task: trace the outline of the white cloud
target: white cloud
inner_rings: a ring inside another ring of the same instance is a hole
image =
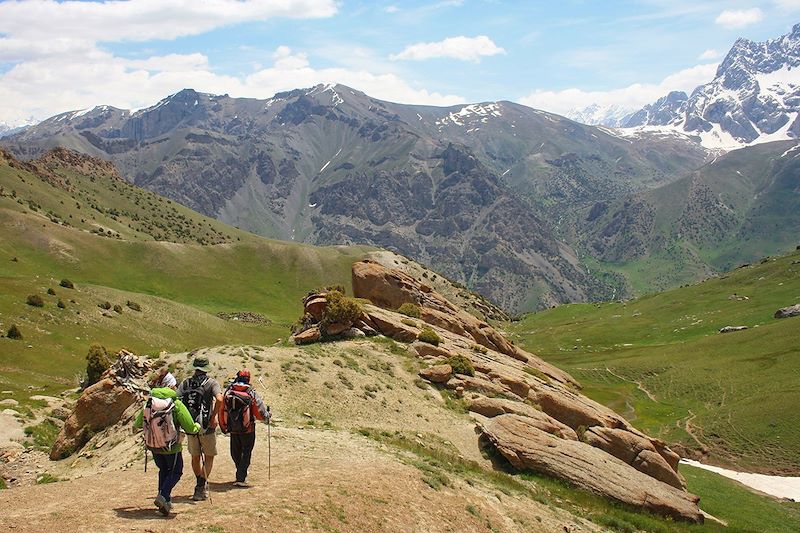
[[[704,61],[711,60],[718,58],[721,54],[715,49],[707,49],[702,53],[698,56],[698,60]]]
[[[448,57],[460,60],[478,62],[482,56],[491,56],[505,53],[504,49],[498,46],[488,37],[484,35],[474,37],[459,36],[448,38],[438,42],[412,44],[408,46],[400,53],[390,56],[391,60],[423,60]]]
[[[636,110],[647,104],[651,103],[671,91],[680,90],[689,92],[697,86],[711,81],[715,75],[717,63],[698,65],[678,72],[666,77],[659,84],[633,84],[626,87],[607,91],[586,91],[576,88],[572,88],[560,91],[536,91],[518,100],[522,104],[560,114],[564,114],[576,109],[583,109],[593,104],[601,106],[617,106],[624,109]]]
[[[117,57],[105,51],[93,48],[90,60],[84,55],[42,57],[22,62],[0,75],[0,122],[19,123],[33,117],[40,120],[62,112],[106,104],[125,109],[136,109],[149,106],[166,96],[188,87],[204,92],[242,97],[269,98],[277,92],[324,83],[342,83],[364,91],[374,97],[391,101],[437,105],[452,105],[466,102],[462,96],[431,92],[417,87],[393,73],[378,73],[356,68],[314,68],[306,55],[281,45],[272,53],[271,65],[244,76],[232,76],[217,74],[204,54],[173,54],[133,60]]]
[[[778,9],[784,12],[791,12],[800,11],[800,0],[774,0],[773,2]]]
[[[400,12],[400,8],[395,5],[389,5],[383,10],[386,12],[391,14]]]
[[[278,1],[244,0],[134,0],[127,1],[113,0],[99,2],[40,0],[0,2],[0,33],[28,39],[43,38],[58,38],[113,42],[167,39],[200,34],[216,28],[249,21],[262,21],[273,17],[304,18],[328,17],[335,14],[337,9],[335,0],[286,0]]]
[[[715,23],[727,29],[735,29],[742,28],[760,22],[763,18],[763,13],[760,8],[756,8],[737,10],[725,10],[715,19]]]

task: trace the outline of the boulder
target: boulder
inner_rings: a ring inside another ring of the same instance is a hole
[[[546,414],[530,405],[523,403],[501,398],[491,398],[479,396],[470,401],[468,408],[469,410],[490,418],[504,414],[514,414],[532,419],[536,427],[546,432],[568,440],[579,440],[575,431]]]
[[[0,407],[15,407],[19,405],[19,401],[9,398],[1,400],[0,401]]]
[[[719,333],[727,333],[745,330],[749,329],[748,328],[747,326],[726,326],[719,329]]]
[[[442,347],[419,341],[416,341],[411,344],[411,348],[421,357],[441,358],[446,359],[452,355],[448,350]]]
[[[304,312],[312,315],[317,322],[321,321],[325,309],[328,301],[324,295],[316,294],[306,298],[304,301]]]
[[[703,516],[698,507],[698,497],[657,480],[599,449],[578,441],[561,439],[538,428],[533,419],[513,414],[503,414],[488,420],[479,428],[486,439],[518,470],[531,470],[564,480],[577,487],[651,512],[681,520],[697,523],[703,523]]]
[[[658,452],[649,439],[625,430],[596,426],[588,429],[583,435],[582,440],[588,444],[601,449],[619,459],[632,466],[638,470],[674,487],[682,489],[686,486],[678,474]]]
[[[117,422],[128,407],[138,400],[135,392],[122,387],[113,379],[107,377],[84,390],[78,400],[72,413],[67,419],[56,440],[50,452],[50,459],[55,460],[67,457],[82,447],[91,437],[95,433]]]
[[[621,417],[609,409],[586,397],[565,389],[553,387],[539,387],[531,390],[528,396],[534,403],[538,404],[545,413],[576,430],[582,426],[586,428],[596,426],[628,428],[628,423]]]
[[[362,320],[359,320],[354,323],[354,327],[358,329],[363,332],[367,336],[374,336],[378,335],[378,331],[371,325],[368,324]]]
[[[785,318],[797,316],[800,316],[800,304],[795,304],[795,305],[779,309],[774,313],[774,318]]]
[[[461,386],[466,390],[497,397],[504,397],[518,401],[524,400],[507,389],[496,383],[488,379],[476,375],[475,377],[459,374],[448,381],[446,386],[454,390]]]
[[[357,328],[353,327],[341,333],[341,336],[346,339],[361,338],[366,337],[366,333]]]
[[[319,341],[321,337],[321,333],[318,326],[312,326],[312,327],[293,335],[291,338],[296,345],[307,344]]]
[[[419,371],[419,376],[428,381],[435,383],[445,383],[453,376],[453,370],[450,364],[443,364],[441,365],[437,365],[426,368]]]
[[[326,326],[325,331],[327,335],[332,336],[340,335],[351,328],[351,325],[346,323],[333,323]]]

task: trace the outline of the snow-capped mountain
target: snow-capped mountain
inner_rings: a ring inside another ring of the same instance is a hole
[[[699,137],[702,144],[709,148],[733,149],[748,145],[800,137],[800,24],[796,24],[789,34],[764,42],[755,42],[741,38],[737,40],[717,70],[714,80],[698,87],[689,95],[680,91],[673,92],[636,112],[623,124],[625,128],[648,127],[660,127],[676,130]]]
[[[22,131],[31,125],[30,124],[16,125],[9,124],[4,122],[0,122],[0,138],[14,134]]]
[[[594,103],[586,107],[571,109],[563,115],[577,122],[589,125],[599,125],[611,127],[622,127],[637,110],[636,108],[612,104],[610,105],[601,105]]]

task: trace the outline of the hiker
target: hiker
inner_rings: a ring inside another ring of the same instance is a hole
[[[256,420],[261,420],[269,423],[271,413],[250,383],[251,374],[249,370],[244,369],[238,372],[233,382],[225,391],[223,405],[220,414],[220,426],[223,432],[230,433],[230,452],[236,467],[236,479],[233,485],[239,487],[250,487],[246,480],[256,439]]]
[[[193,421],[188,411],[175,392],[177,385],[176,378],[168,372],[162,377],[158,378],[147,402],[135,421],[135,427],[142,427],[147,448],[153,455],[153,459],[159,470],[158,491],[154,503],[163,516],[168,516],[172,508],[171,492],[182,476],[183,470],[182,444],[178,426],[188,434],[196,434],[201,430],[200,425]]]
[[[187,440],[193,472],[196,478],[196,484],[192,500],[199,501],[208,499],[208,478],[212,470],[217,451],[215,430],[218,424],[218,416],[222,403],[222,390],[219,383],[207,375],[212,369],[207,357],[196,357],[193,362],[194,375],[182,382],[177,392],[178,396],[186,406],[195,422],[199,423],[202,429],[198,435],[189,435]]]

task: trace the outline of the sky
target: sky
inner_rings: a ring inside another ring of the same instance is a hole
[[[105,105],[134,110],[149,106],[184,88],[237,97],[267,98],[280,91],[326,83],[342,83],[380,99],[405,103],[443,105],[488,101],[510,100],[561,114],[594,103],[638,108],[673,90],[689,90],[712,79],[718,63],[739,36],[760,42],[789,32],[800,19],[800,0],[564,0],[554,1],[471,0],[156,0],[98,1],[0,0],[0,122],[13,126],[44,119],[61,112]]]

